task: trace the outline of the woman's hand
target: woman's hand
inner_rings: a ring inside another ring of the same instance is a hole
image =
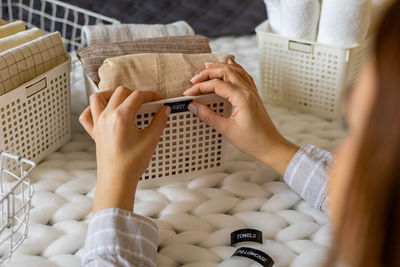
[[[293,156],[297,151],[298,147],[286,140],[278,131],[271,120],[258,94],[256,86],[252,77],[238,64],[229,59],[228,64],[222,63],[205,63],[206,69],[197,75],[193,77],[191,81],[194,85],[183,93],[184,95],[191,96],[215,92],[217,94],[227,99],[233,106],[234,110],[230,118],[224,118],[218,115],[206,106],[199,103],[193,102],[189,105],[189,109],[201,120],[208,124],[222,134],[234,145],[240,150],[256,158],[274,169],[279,173],[283,175],[289,163]]]
[[[151,123],[147,128],[141,130],[137,128],[134,122],[136,113],[143,103],[161,99],[155,92],[149,92],[137,91],[133,92],[125,87],[120,87],[115,90],[96,93],[90,97],[90,106],[84,111],[80,117],[80,122],[96,143],[97,169],[98,177],[93,208],[94,213],[100,210],[108,208],[120,208],[132,211],[136,188],[139,179],[147,167],[165,126],[170,112],[170,107],[165,106],[159,109]]]

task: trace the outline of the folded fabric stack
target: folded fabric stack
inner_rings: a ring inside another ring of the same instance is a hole
[[[165,25],[157,24],[150,25],[140,24],[128,24],[84,26],[82,30],[82,41],[89,45],[77,51],[77,56],[81,60],[86,75],[102,90],[114,89],[121,85],[134,90],[149,90],[154,91],[167,98],[180,96],[190,85],[190,79],[204,68],[204,62],[226,62],[231,55],[212,55],[209,43],[209,39],[200,35],[196,35],[191,27],[184,20]]]
[[[68,60],[68,56],[63,46],[61,37],[58,32],[45,35],[43,31],[37,28],[25,30],[25,23],[21,21],[17,21],[0,26],[0,96],[15,89],[24,83],[29,81]]]
[[[339,46],[350,47],[360,44],[369,35],[373,33],[379,23],[381,15],[393,0],[304,0],[300,1],[296,0],[264,0],[267,9],[270,27],[271,31],[288,37]]]

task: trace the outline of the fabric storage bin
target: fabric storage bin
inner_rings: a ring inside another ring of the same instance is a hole
[[[163,105],[167,105],[171,106],[171,112],[166,126],[148,167],[140,179],[139,188],[145,188],[154,187],[167,184],[173,182],[190,179],[200,175],[222,171],[224,166],[226,149],[226,141],[224,137],[209,126],[202,122],[189,111],[187,110],[187,106],[191,101],[195,100],[208,106],[218,114],[225,117],[229,117],[232,111],[232,106],[228,101],[214,94],[194,97],[182,97],[172,98],[154,102],[146,103],[139,109],[136,115],[135,122],[138,128],[143,128],[150,124],[152,118],[157,110]],[[85,75],[86,88],[88,96],[99,91],[98,87],[89,77]]]
[[[57,149],[69,140],[71,136],[70,107],[70,79],[71,61],[69,60],[11,91],[1,96],[0,97],[0,150],[13,154],[22,156],[35,162],[39,161]],[[12,165],[5,168],[11,169]]]
[[[256,28],[260,58],[261,94],[265,102],[282,106],[304,112],[312,113],[327,119],[335,119],[342,115],[341,99],[344,92],[355,80],[368,56],[373,39],[370,37],[359,45],[348,48],[339,47],[313,42],[292,39],[273,33],[269,32],[269,24],[267,20]]]

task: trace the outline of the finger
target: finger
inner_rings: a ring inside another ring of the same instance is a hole
[[[144,129],[142,130],[144,135],[151,140],[156,143],[159,139],[166,125],[171,109],[169,106],[163,106],[158,110],[154,116],[150,125]]]
[[[101,114],[105,109],[109,98],[112,93],[111,91],[103,91],[105,92],[101,92],[93,94],[89,97],[91,115],[92,117],[94,125],[95,124]]]
[[[210,126],[222,134],[225,134],[226,129],[228,129],[229,119],[223,117],[217,114],[208,107],[202,104],[195,102],[193,102],[188,105],[188,109],[202,121]]]
[[[129,95],[118,108],[120,110],[128,116],[132,117],[136,115],[137,110],[145,103],[162,99],[157,93],[150,91],[142,91],[138,90]]]
[[[243,65],[238,64],[234,59],[230,58],[228,60],[228,64],[230,65],[238,71],[242,76],[243,77],[249,82],[253,85],[253,88],[257,88],[256,83],[255,84],[253,77],[241,66]]]
[[[184,95],[189,96],[194,96],[204,94],[215,93],[220,96],[228,100],[233,106],[237,106],[240,102],[240,90],[236,89],[233,85],[227,82],[217,79],[212,79],[214,80],[207,81],[200,83],[196,84],[184,92]]]
[[[214,67],[206,69],[202,71],[198,74],[192,78],[191,82],[194,84],[205,81],[215,79],[220,79],[242,87],[247,88],[249,85],[247,80],[243,78],[241,74],[232,67],[227,64],[220,63],[217,65],[224,64],[219,67]]]
[[[93,122],[93,120],[91,112],[90,107],[87,107],[82,113],[79,118],[79,120],[81,124],[91,137],[93,138],[92,134],[94,125]]]
[[[107,109],[112,110],[116,109],[127,97],[133,93],[133,91],[123,86],[119,86],[115,91],[108,102]]]

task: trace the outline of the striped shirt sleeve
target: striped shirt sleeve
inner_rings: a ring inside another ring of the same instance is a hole
[[[136,266],[151,267],[156,266],[156,260],[158,233],[158,229],[155,223],[149,219],[135,214],[129,211],[115,208],[109,208],[96,213],[91,220],[86,238],[84,255],[82,261],[82,266],[89,267],[94,266],[98,267],[103,266]]]
[[[327,172],[332,160],[332,154],[329,152],[313,145],[304,145],[295,155],[289,164],[284,175],[284,179],[287,184],[308,203],[317,208],[325,212],[327,211],[327,197],[326,193],[327,185]]]

